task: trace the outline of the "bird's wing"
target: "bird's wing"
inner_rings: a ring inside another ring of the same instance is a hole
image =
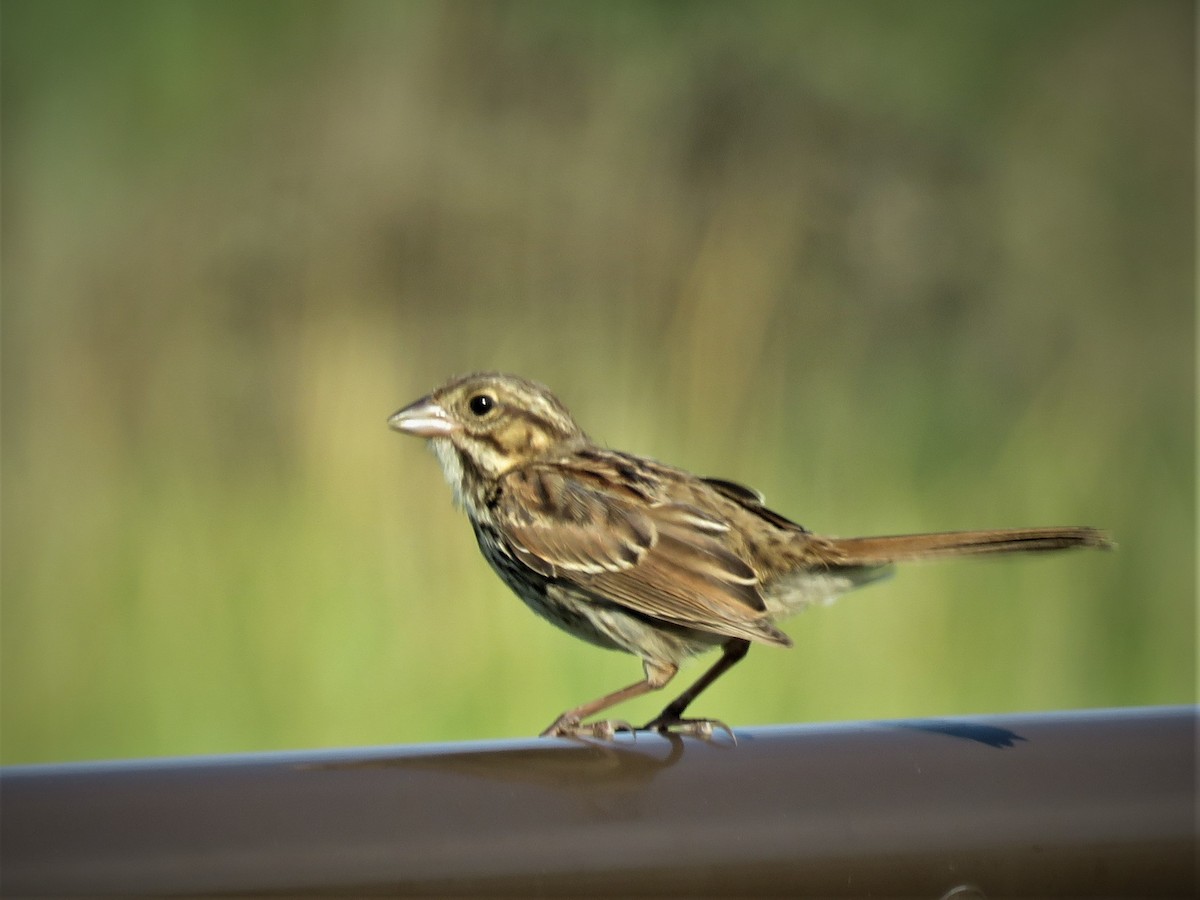
[[[706,477],[700,480],[726,498],[735,502],[748,511],[778,527],[801,533],[808,533],[808,529],[790,520],[766,506],[764,497],[761,493],[738,483],[723,479]]]
[[[727,523],[690,505],[667,502],[647,502],[633,496],[595,468],[579,473],[559,465],[525,466],[506,475],[492,509],[518,560],[543,575],[568,581],[637,613],[676,624],[727,636],[786,645],[791,641],[767,619],[756,571],[726,545]]]

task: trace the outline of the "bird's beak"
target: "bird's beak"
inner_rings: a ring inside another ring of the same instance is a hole
[[[414,402],[395,413],[387,421],[392,429],[405,433],[427,438],[447,436],[459,428],[443,407],[427,397]]]

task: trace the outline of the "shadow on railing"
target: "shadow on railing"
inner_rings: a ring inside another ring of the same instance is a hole
[[[21,767],[0,770],[0,889],[6,895],[384,893],[648,894],[791,894],[968,897],[1079,895],[1193,896],[1197,893],[1196,776],[1197,709],[1184,707],[740,729],[732,741],[643,735],[605,742],[557,739]]]

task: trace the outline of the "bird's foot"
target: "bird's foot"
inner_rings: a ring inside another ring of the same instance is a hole
[[[683,718],[660,715],[637,730],[644,731],[656,731],[660,733],[669,733],[694,736],[707,740],[711,739],[717,730],[725,732],[733,742],[737,744],[737,738],[732,728],[722,721],[714,719],[696,718]]]
[[[625,720],[598,720],[586,723],[573,716],[563,715],[541,733],[541,737],[588,737],[606,740],[612,740],[618,732],[627,732],[636,735],[637,729]]]

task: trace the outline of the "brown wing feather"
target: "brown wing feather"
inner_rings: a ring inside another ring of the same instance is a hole
[[[597,478],[597,468],[590,468],[587,483],[556,465],[528,466],[507,474],[493,508],[499,526],[508,538],[518,559],[544,575],[563,579],[636,612],[673,623],[718,634],[777,644],[791,643],[768,620],[755,571],[720,540],[729,526],[692,506],[672,503],[638,503],[616,488],[609,490]]]
[[[702,482],[724,497],[737,503],[746,510],[780,528],[807,534],[807,529],[767,507],[763,496],[760,492],[735,482],[716,478],[702,478]]]

